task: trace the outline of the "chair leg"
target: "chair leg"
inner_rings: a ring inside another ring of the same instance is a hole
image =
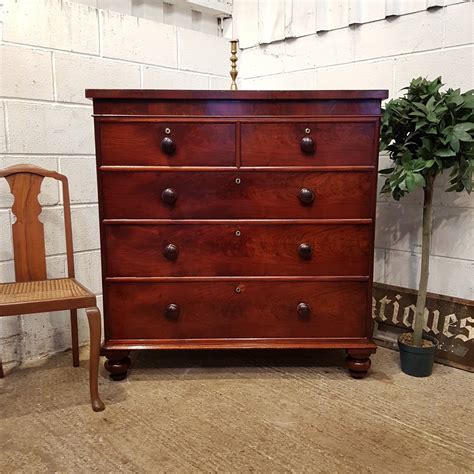
[[[99,309],[96,307],[86,308],[90,332],[90,351],[89,374],[90,394],[92,407],[95,412],[104,410],[105,406],[99,397],[98,388],[98,376],[101,338],[101,318]]]
[[[78,331],[78,327],[77,310],[75,309],[70,310],[71,332],[72,345],[73,365],[74,367],[78,367],[80,365],[79,358],[79,350]]]

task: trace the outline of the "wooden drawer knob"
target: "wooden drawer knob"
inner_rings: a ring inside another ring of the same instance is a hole
[[[297,308],[297,312],[300,318],[305,319],[309,318],[311,314],[311,307],[309,304],[302,302],[298,304]]]
[[[307,205],[311,204],[314,200],[315,196],[313,191],[307,188],[301,188],[299,192],[298,196],[300,200],[303,204]]]
[[[167,306],[165,310],[165,317],[170,320],[175,320],[179,318],[180,313],[180,309],[178,305],[173,303],[172,303],[168,305]]]
[[[311,245],[305,243],[301,243],[298,248],[298,253],[301,258],[305,260],[307,260],[311,259],[312,253],[312,249]]]
[[[172,155],[175,153],[176,149],[176,144],[172,138],[168,137],[164,137],[161,142],[161,149],[164,153],[168,155]]]
[[[163,255],[169,260],[174,262],[177,258],[179,253],[179,250],[177,246],[173,244],[170,244],[166,245],[163,251]]]
[[[315,145],[314,140],[310,137],[303,137],[300,142],[301,150],[306,154],[313,154],[315,150]]]
[[[175,190],[171,188],[167,188],[162,192],[161,197],[162,201],[167,204],[171,205],[175,203],[177,199],[177,194]]]

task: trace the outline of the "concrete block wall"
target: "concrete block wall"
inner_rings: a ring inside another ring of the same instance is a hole
[[[242,89],[388,89],[391,98],[398,96],[413,77],[426,76],[433,78],[441,75],[449,87],[468,90],[474,87],[474,2],[449,1],[445,7],[407,14],[391,19],[383,19],[360,25],[244,49],[240,53],[240,83]],[[441,176],[436,186],[436,201],[434,213],[434,231],[429,288],[433,292],[470,299],[474,299],[474,195],[443,192],[448,176]],[[420,191],[397,202],[379,195],[377,209],[375,278],[379,282],[413,288],[417,287],[420,261],[422,195]],[[380,156],[380,168],[388,167],[390,160],[385,156]],[[246,0],[235,0],[234,6],[239,12],[239,4]]]
[[[62,0],[0,0],[1,54],[0,115],[0,168],[20,163],[30,163],[58,171],[68,176],[70,183],[76,274],[79,280],[99,295],[101,305],[101,282],[96,179],[91,102],[84,98],[84,88],[228,88],[228,41],[222,38],[165,24]],[[0,319],[0,356],[6,366],[70,347],[68,314],[52,313],[44,315],[30,315]],[[45,225],[48,276],[57,277],[66,275],[65,245],[63,231],[63,216],[61,194],[57,183],[45,180],[40,198],[44,208],[41,218]],[[9,209],[13,200],[5,180],[0,181],[0,282],[14,280],[10,227],[13,217]],[[81,343],[88,341],[88,328],[82,312],[80,322]]]

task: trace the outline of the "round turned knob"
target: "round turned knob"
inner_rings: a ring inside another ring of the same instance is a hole
[[[307,260],[311,259],[312,254],[312,250],[311,245],[304,243],[303,243],[299,245],[298,249],[298,253],[301,258],[305,260]]]
[[[311,307],[309,304],[302,302],[298,304],[297,308],[297,312],[300,318],[306,319],[307,317],[308,319],[311,314]]]
[[[307,188],[301,188],[298,194],[298,196],[300,200],[303,204],[309,205],[310,204],[314,201],[315,197],[314,192],[311,190]]]
[[[172,138],[168,137],[164,137],[161,142],[161,150],[168,155],[171,155],[175,153],[176,149],[176,144]]]
[[[167,188],[162,192],[161,197],[162,201],[170,205],[174,204],[177,199],[177,194],[175,190],[171,188]]]
[[[163,255],[169,260],[171,261],[175,261],[178,257],[179,251],[177,246],[173,244],[169,244],[167,245],[166,245],[163,251]]]
[[[301,150],[306,154],[310,154],[314,153],[315,149],[315,145],[314,140],[310,137],[303,137],[300,142]]]
[[[180,314],[180,309],[178,305],[173,303],[166,306],[165,311],[165,317],[170,320],[177,320]]]

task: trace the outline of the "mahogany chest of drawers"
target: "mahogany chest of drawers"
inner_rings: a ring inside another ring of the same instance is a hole
[[[386,91],[265,91],[87,90],[85,96],[93,98],[97,157],[105,326],[104,354],[108,371],[114,379],[124,378],[130,365],[129,351],[137,349],[316,348],[346,348],[349,369],[355,378],[366,375],[375,346],[371,341],[371,295],[380,108],[380,101],[387,96]]]

